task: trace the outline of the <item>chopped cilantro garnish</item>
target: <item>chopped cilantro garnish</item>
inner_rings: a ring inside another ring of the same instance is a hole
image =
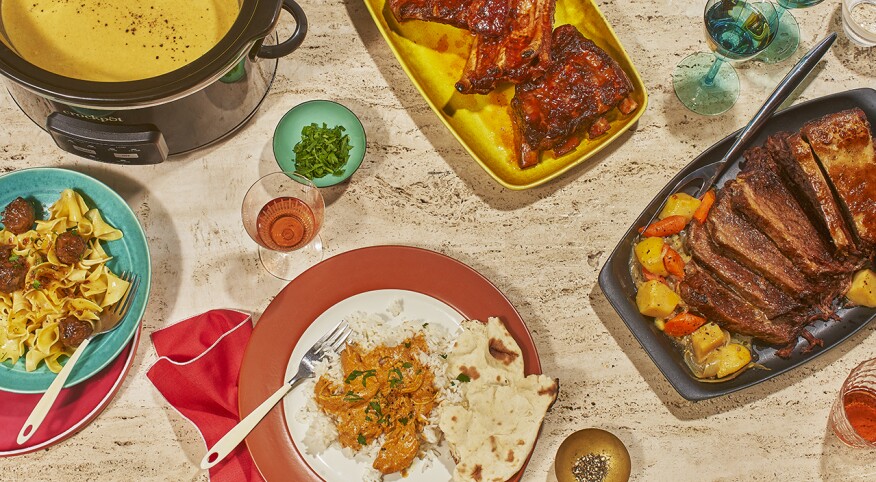
[[[38,289],[41,287],[41,283],[37,280],[34,280],[32,284],[32,286],[34,289]]]
[[[395,378],[389,378],[388,381],[390,385],[390,387],[394,387],[402,383],[403,379],[403,377],[401,372],[398,368],[394,368],[390,370],[390,373],[398,376]]]
[[[447,354],[440,354],[440,357],[444,359],[448,358],[447,357]]]
[[[367,441],[365,437],[360,433],[359,433],[357,438],[357,442],[361,445],[365,445]]]
[[[376,370],[371,369],[373,370],[368,370],[363,373],[362,382],[363,387],[367,387],[367,379],[370,377],[376,377]]]
[[[347,402],[358,402],[364,400],[361,396],[356,393],[352,391],[348,391],[345,395],[343,400]]]
[[[403,417],[398,419],[398,421],[403,425],[407,425],[407,424],[409,420],[407,417]]]
[[[405,348],[409,348],[411,347],[411,343],[409,342],[405,342],[404,344]]]
[[[20,256],[16,254],[12,254],[8,259],[9,261],[14,263],[15,262],[19,260]]]
[[[331,174],[338,176],[342,175],[352,147],[349,136],[344,133],[345,129],[342,125],[329,128],[324,122],[320,128],[316,123],[312,123],[301,130],[301,140],[292,148],[295,155],[295,170],[304,176],[311,179],[318,178]]]
[[[358,370],[353,370],[345,379],[345,383],[349,384],[350,383],[363,374],[363,372]]]
[[[410,368],[414,365],[412,363],[408,362],[404,362],[402,366],[404,368]]]
[[[429,324],[430,323],[423,323],[423,328],[426,328]]]
[[[471,380],[469,376],[463,373],[461,373],[455,379],[463,383],[468,382]]]

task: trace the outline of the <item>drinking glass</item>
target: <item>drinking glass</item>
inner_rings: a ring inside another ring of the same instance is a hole
[[[285,171],[268,174],[256,181],[247,192],[242,203],[242,220],[247,233],[259,246],[259,257],[265,269],[277,278],[290,280],[323,258],[323,241],[318,234],[324,219],[324,200],[318,188],[307,178],[297,173]]]
[[[798,49],[800,30],[795,18],[787,10],[813,6],[822,2],[824,0],[777,0],[778,8],[776,9],[778,18],[778,29],[775,40],[758,56],[758,60],[771,64],[782,61],[790,57]]]
[[[830,413],[829,424],[839,439],[847,445],[859,448],[876,448],[876,359],[869,359],[853,369],[843,385]]]
[[[673,85],[677,96],[684,105],[696,113],[707,115],[716,115],[724,112],[734,105],[739,94],[739,81],[735,70],[727,61],[742,61],[753,57],[765,49],[775,37],[778,21],[775,6],[768,2],[750,2],[742,0],[709,0],[705,5],[704,18],[708,42],[714,53],[702,52],[690,55],[678,64],[673,74]]]
[[[842,13],[843,27],[847,37],[855,44],[862,47],[871,47],[876,46],[876,0],[842,0]]]

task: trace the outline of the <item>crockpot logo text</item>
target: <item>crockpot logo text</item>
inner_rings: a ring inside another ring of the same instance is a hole
[[[72,116],[83,119],[98,121],[102,123],[109,122],[124,122],[120,117],[112,116],[101,116],[90,114],[84,114],[73,111],[68,110],[64,110],[63,113]]]

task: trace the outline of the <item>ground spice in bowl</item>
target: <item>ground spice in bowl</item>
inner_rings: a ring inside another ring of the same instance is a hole
[[[610,458],[602,454],[589,453],[576,459],[572,467],[572,472],[577,482],[603,482],[608,474]]]

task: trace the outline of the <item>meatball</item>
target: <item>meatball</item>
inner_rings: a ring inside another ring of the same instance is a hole
[[[55,249],[56,255],[59,261],[66,264],[73,264],[79,261],[84,253],[86,248],[86,244],[82,237],[72,232],[65,232],[57,237],[55,244]]]
[[[87,338],[92,334],[93,330],[91,323],[78,319],[73,316],[68,316],[59,323],[60,333],[60,340],[66,348],[76,348]]]
[[[11,293],[24,287],[26,276],[29,268],[25,258],[12,255],[12,246],[0,246],[0,292]]]
[[[6,229],[16,235],[21,234],[29,230],[33,227],[35,220],[35,213],[33,205],[21,197],[16,197],[4,210],[2,216],[2,223]]]

